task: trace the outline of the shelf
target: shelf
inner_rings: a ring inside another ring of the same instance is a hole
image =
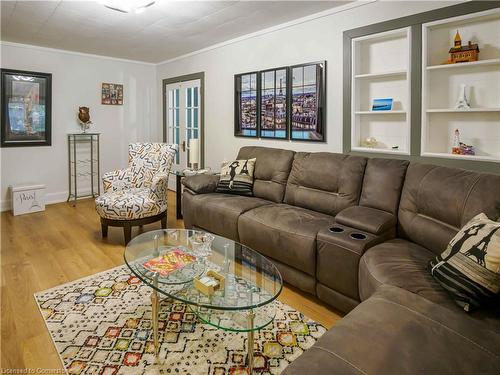
[[[407,70],[396,70],[394,71],[390,71],[386,72],[376,73],[358,74],[354,76],[357,79],[381,78],[390,77],[404,76],[406,80],[407,72]]]
[[[425,152],[420,155],[424,157],[448,158],[457,159],[468,160],[489,161],[500,162],[500,156],[496,157],[492,156],[476,155],[458,155],[450,153],[441,153]]]
[[[359,147],[351,147],[351,151],[364,152],[382,153],[393,154],[406,155],[410,154],[406,151],[400,150],[394,150],[386,148],[379,148],[363,147],[357,146]]]
[[[495,65],[500,64],[500,57],[495,59],[480,60],[478,61],[461,63],[449,64],[444,64],[428,66],[426,68],[427,70],[448,69],[453,69],[462,67],[463,68],[467,67],[482,66]]]
[[[428,113],[475,113],[496,112],[500,112],[500,107],[498,108],[473,108],[465,110],[459,109],[448,108],[438,109],[429,109],[425,111]]]
[[[396,114],[405,115],[406,113],[406,111],[398,110],[393,110],[389,111],[355,111],[354,113],[357,115],[372,115],[370,114],[379,115]]]

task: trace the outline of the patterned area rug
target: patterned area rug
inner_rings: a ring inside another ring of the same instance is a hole
[[[159,359],[155,359],[152,335],[150,288],[130,273],[127,267],[122,266],[117,268],[35,294],[35,298],[66,370],[70,374],[96,374],[103,375],[126,374],[189,374],[232,375],[247,374],[248,370],[245,366],[247,338],[246,333],[227,332],[197,321],[196,317],[185,304],[162,301],[160,316],[160,339],[161,345]],[[261,374],[278,374],[305,350],[312,346],[325,331],[324,327],[306,318],[300,313],[276,300],[277,315],[273,323],[255,333],[254,348],[254,372]]]

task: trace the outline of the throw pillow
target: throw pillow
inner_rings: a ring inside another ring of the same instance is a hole
[[[457,304],[466,311],[470,311],[491,302],[498,297],[500,289],[500,223],[491,220],[482,212],[469,221],[450,242],[445,251],[430,262],[431,273],[434,277],[453,297]]]
[[[228,193],[249,196],[253,196],[253,176],[256,159],[243,160],[237,160],[225,163],[222,167],[220,177],[216,191],[222,193]]]

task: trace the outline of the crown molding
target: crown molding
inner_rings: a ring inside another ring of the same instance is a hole
[[[155,66],[159,64],[149,62],[120,58],[102,55],[92,54],[87,53],[68,50],[52,48],[28,44],[12,42],[0,40],[0,46],[8,46],[20,48],[33,49],[49,52],[61,53],[86,57],[102,59],[115,61],[145,65],[150,66]]]

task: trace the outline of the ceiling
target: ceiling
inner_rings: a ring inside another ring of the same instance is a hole
[[[140,14],[118,12],[107,8],[97,1],[5,1],[1,0],[1,40],[67,50],[156,63],[179,56],[225,41],[266,28],[342,5],[350,1],[186,1],[160,0]]]

